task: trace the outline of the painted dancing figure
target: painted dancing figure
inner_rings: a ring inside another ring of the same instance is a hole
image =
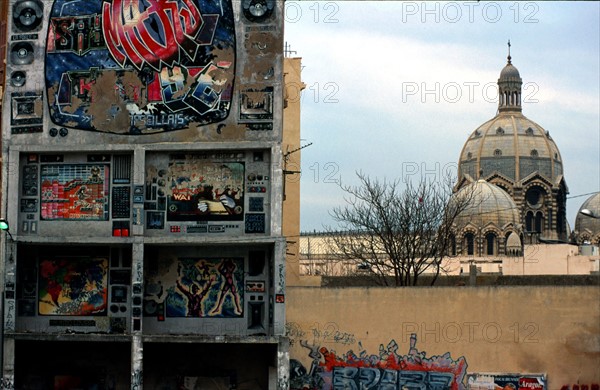
[[[235,314],[239,315],[243,314],[240,305],[238,292],[236,286],[236,282],[234,277],[234,273],[236,266],[231,259],[226,259],[221,262],[218,268],[219,273],[223,276],[224,281],[222,285],[220,293],[217,304],[210,313],[211,315],[218,314],[221,310],[224,299],[226,294],[230,292],[233,298],[234,303],[235,307]]]
[[[212,285],[215,280],[214,277],[205,283],[204,287],[201,292],[197,284],[192,282],[192,284],[189,290],[184,287],[180,282],[179,279],[176,280],[177,288],[186,296],[187,300],[187,316],[198,317],[203,317],[202,302]]]

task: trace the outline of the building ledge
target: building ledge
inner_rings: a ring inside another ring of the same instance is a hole
[[[279,344],[281,337],[275,336],[254,335],[244,336],[222,335],[195,335],[191,334],[181,335],[175,335],[170,334],[166,335],[143,335],[143,343],[154,343],[223,343],[246,344]]]
[[[59,341],[88,342],[131,342],[132,334],[114,334],[92,333],[45,333],[23,332],[5,332],[5,337],[17,340],[49,341]]]
[[[152,335],[144,334],[142,336],[143,342],[154,343],[220,343],[243,344],[278,344],[284,336],[276,336],[254,335],[245,336],[229,335],[195,335],[191,334],[179,335],[168,334],[162,335]],[[131,342],[133,335],[129,334],[80,333],[46,333],[24,332],[6,332],[4,337],[16,340],[38,341],[83,342]]]

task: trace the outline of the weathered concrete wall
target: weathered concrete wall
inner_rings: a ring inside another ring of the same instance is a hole
[[[353,353],[358,357],[376,355],[370,361],[385,360],[394,355],[409,362],[416,351],[427,351],[421,357],[424,362],[440,362],[460,373],[459,365],[466,361],[466,373],[547,373],[547,389],[558,389],[575,384],[597,384],[600,380],[600,289],[596,286],[559,287],[551,286],[520,286],[515,287],[363,288],[316,288],[300,287],[288,288],[287,313],[287,327],[291,342],[290,357],[300,362],[308,372],[313,361],[327,371],[326,355],[329,362],[336,361],[336,365],[352,365]],[[300,376],[292,374],[292,385],[306,380],[309,374],[294,382]],[[416,349],[410,351],[411,334],[416,334]],[[435,355],[451,354],[442,362]]]

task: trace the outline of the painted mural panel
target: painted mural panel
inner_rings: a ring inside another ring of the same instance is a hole
[[[38,310],[40,315],[80,316],[101,315],[106,315],[108,289],[107,284],[108,258],[65,258],[40,259],[39,268],[38,299]]]
[[[167,199],[167,220],[172,221],[229,220],[242,220],[244,208],[244,164],[240,162],[210,162],[190,156],[183,160],[170,162],[166,178],[158,178],[166,184],[165,188]]]
[[[109,208],[109,165],[69,164],[59,165],[41,165],[41,220],[94,220],[99,221],[108,220]]]
[[[464,356],[454,360],[448,352],[440,356],[427,357],[426,353],[416,349],[417,336],[412,333],[408,353],[404,354],[398,353],[399,346],[394,339],[385,346],[381,343],[378,354],[371,354],[362,348],[360,341],[358,344],[361,349],[357,354],[351,349],[340,355],[317,342],[311,342],[301,338],[299,344],[308,350],[308,356],[312,360],[308,369],[300,361],[292,359],[290,363],[290,389],[332,390],[361,389],[378,389],[382,390],[405,389],[465,390],[465,382],[467,363]],[[295,336],[304,337],[295,324],[287,324],[288,335],[294,340]],[[340,339],[344,345],[344,339]]]
[[[227,257],[225,258],[180,258],[176,260],[164,260],[159,263],[155,273],[148,275],[146,279],[145,315],[155,315],[159,317],[184,317],[193,318],[206,317],[237,318],[243,316],[244,292],[243,286],[244,280],[244,258]]]
[[[56,125],[73,127],[78,129],[134,135],[176,130],[223,121],[229,114],[234,85],[236,48],[232,0],[55,0],[51,11],[48,30],[46,52],[46,84],[50,117]]]

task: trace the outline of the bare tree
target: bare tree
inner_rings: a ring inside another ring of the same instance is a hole
[[[405,286],[416,285],[420,275],[426,272],[433,275],[432,286],[443,270],[442,260],[447,254],[452,241],[453,227],[456,218],[465,208],[472,207],[472,193],[463,190],[453,197],[450,177],[440,182],[434,182],[423,179],[416,184],[410,182],[404,183],[398,179],[392,181],[372,179],[359,171],[357,175],[360,185],[341,187],[350,196],[345,197],[346,205],[332,209],[331,215],[338,223],[337,228],[327,227],[330,250],[339,257],[354,260],[365,268],[369,268],[380,284],[389,285],[391,279],[396,286]]]

